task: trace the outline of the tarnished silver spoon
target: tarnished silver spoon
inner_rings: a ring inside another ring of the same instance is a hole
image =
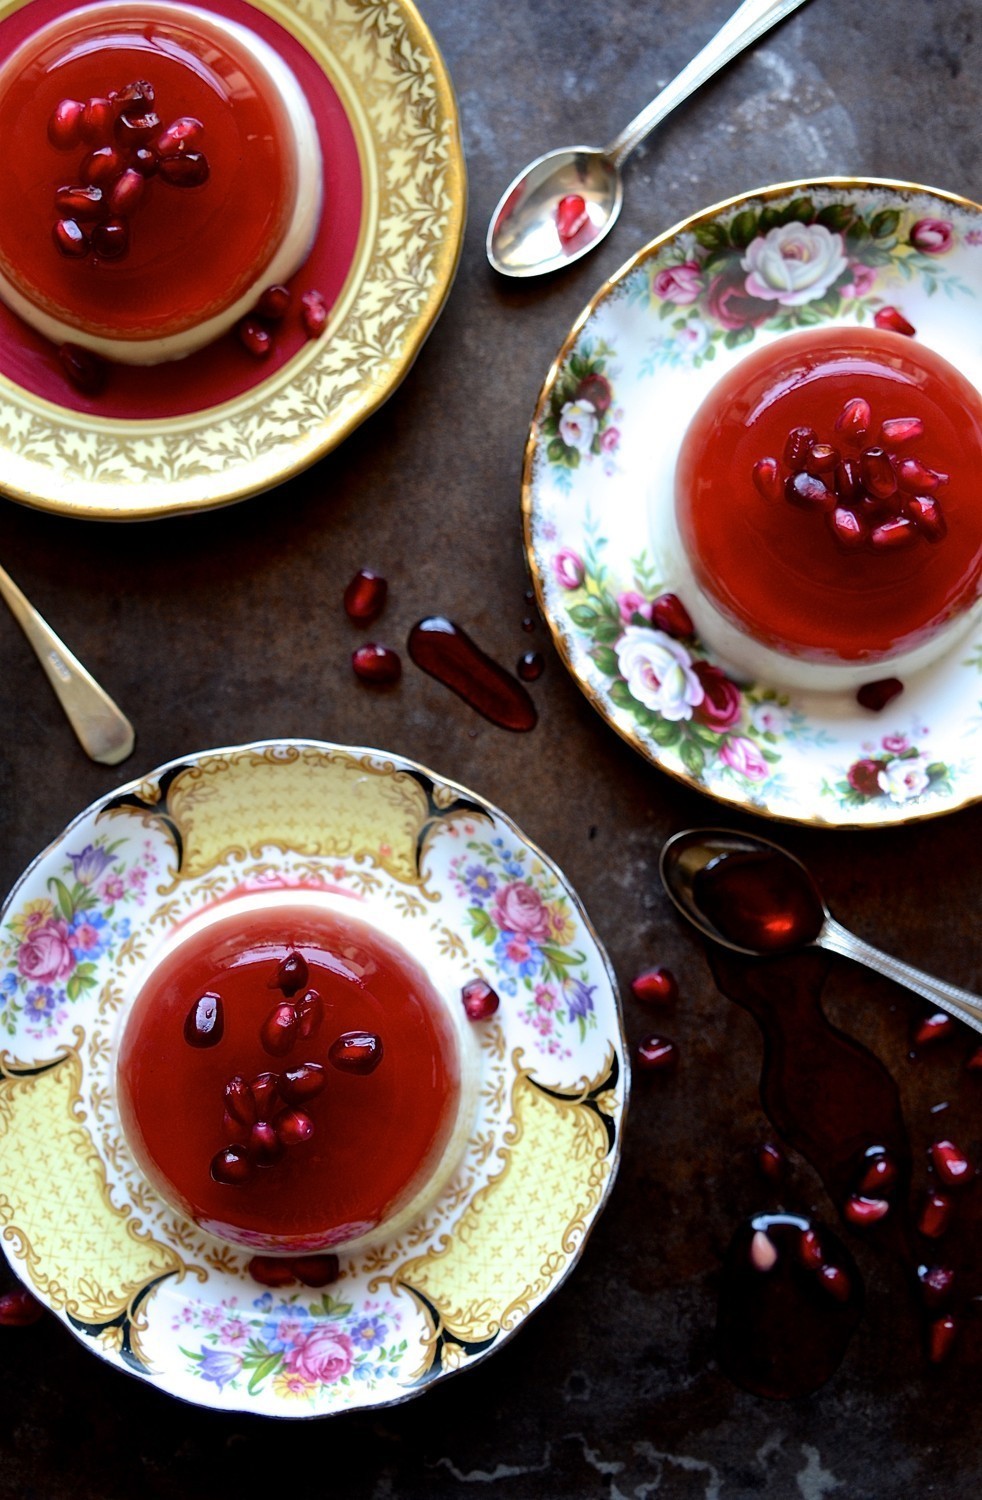
[[[487,234],[486,253],[491,266],[503,275],[518,278],[534,277],[567,266],[592,250],[613,227],[622,206],[621,166],[629,155],[672,110],[753,42],[806,0],[746,0],[695,58],[604,148],[583,145],[556,149],[533,160],[509,185],[492,215]],[[560,235],[557,209],[565,198],[583,200],[582,225],[575,233]]]
[[[910,989],[982,1033],[982,1001],[977,996],[935,978],[871,946],[834,920],[813,878],[803,864],[780,846],[754,836],[717,828],[683,831],[666,841],[660,856],[660,873],[665,889],[677,907],[705,936],[731,950],[751,956],[767,956],[809,948],[822,948],[861,963]]]

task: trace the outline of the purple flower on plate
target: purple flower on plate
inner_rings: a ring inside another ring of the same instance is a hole
[[[236,1378],[242,1367],[243,1360],[238,1354],[228,1351],[203,1347],[199,1359],[199,1373],[204,1380],[214,1382],[220,1389]]]
[[[572,978],[568,983],[565,990],[568,1009],[570,1018],[577,1017],[584,1019],[594,1010],[593,996],[597,986],[587,986],[580,979]]]
[[[78,854],[69,854],[76,880],[83,885],[91,885],[99,878],[111,862],[111,857],[102,849],[89,844]]]

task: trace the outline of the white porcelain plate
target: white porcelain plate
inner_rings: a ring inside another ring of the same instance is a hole
[[[574,325],[545,381],[527,442],[523,483],[526,548],[538,595],[562,658],[588,698],[613,728],[652,763],[725,803],[784,820],[844,827],[893,824],[950,812],[982,797],[982,638],[977,632],[932,669],[908,680],[902,693],[878,714],[861,708],[851,694],[781,693],[764,682],[738,686],[699,643],[668,642],[675,659],[698,674],[705,694],[696,706],[671,700],[665,635],[651,627],[651,601],[675,583],[659,559],[658,506],[671,498],[675,461],[686,426],[710,388],[747,350],[786,332],[831,324],[912,325],[917,338],[951,361],[982,389],[982,207],[951,195],[905,183],[828,179],[769,187],[709,208],[656,238],[604,285]],[[627,625],[633,625],[631,658],[619,650]]]

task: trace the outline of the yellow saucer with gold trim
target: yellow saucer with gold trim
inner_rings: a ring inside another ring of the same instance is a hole
[[[480,798],[399,756],[308,741],[277,741],[191,755],[115,792],[82,813],[20,879],[0,915],[0,1235],[14,1271],[78,1337],[111,1364],[199,1405],[299,1418],[398,1402],[498,1348],[569,1273],[611,1188],[617,1168],[628,1078],[616,982],[588,918],[561,874],[505,816]],[[114,1042],[143,964],[176,924],[234,893],[293,887],[328,889],[367,899],[411,952],[430,946],[460,984],[482,977],[501,997],[497,1013],[479,1024],[478,1112],[457,1170],[433,1205],[393,1239],[341,1255],[338,1280],[316,1291],[295,1281],[271,1291],[250,1275],[248,1255],[211,1238],[166,1205],[139,1173],[120,1130],[113,1087]]]

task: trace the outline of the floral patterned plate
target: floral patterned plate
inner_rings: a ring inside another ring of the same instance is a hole
[[[737,685],[698,642],[684,641],[655,599],[674,588],[670,569],[660,561],[659,504],[671,503],[673,472],[682,434],[705,394],[747,349],[789,331],[837,323],[868,323],[904,331],[905,324],[982,388],[982,207],[951,195],[900,182],[827,179],[769,187],[709,208],[656,238],[604,285],[576,322],[545,381],[526,446],[523,491],[526,549],[538,596],[563,659],[592,704],[620,734],[654,764],[718,799],[777,819],[837,826],[875,826],[922,818],[957,809],[982,797],[982,637],[978,634],[907,686],[879,715],[860,708],[851,694],[780,693],[765,683]]]
[[[0,916],[0,1161],[4,1185],[0,1213],[4,1248],[17,1274],[86,1344],[111,1364],[199,1405],[294,1417],[399,1402],[498,1348],[569,1273],[614,1182],[628,1079],[615,980],[588,919],[562,876],[505,816],[475,796],[396,756],[311,742],[280,741],[193,755],[111,794],[79,816],[21,878]],[[340,1277],[314,1292],[295,1281],[272,1292],[249,1275],[248,1256],[211,1239],[160,1201],[137,1170],[120,1132],[113,1087],[114,1040],[143,965],[175,923],[234,892],[301,886],[345,893],[419,955],[430,952],[451,1003],[469,978],[484,977],[501,997],[496,1016],[476,1024],[481,1071],[476,1119],[458,1170],[432,1208],[398,1237],[340,1257]]]

